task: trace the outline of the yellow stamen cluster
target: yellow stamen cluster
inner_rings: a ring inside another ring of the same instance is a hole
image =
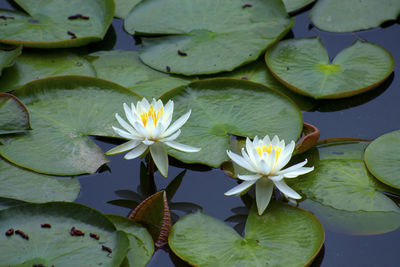
[[[146,127],[149,119],[149,117],[151,117],[153,121],[154,125],[154,127],[156,127],[158,119],[162,116],[163,116],[163,107],[161,107],[159,111],[154,110],[153,106],[152,104],[147,112],[143,112],[140,116],[141,119],[143,123],[144,127]]]
[[[275,150],[276,154],[276,158],[277,160],[281,152],[281,148],[279,147],[277,147],[270,145],[268,146],[260,146],[256,148],[257,151],[261,158],[263,152],[267,152],[269,154],[273,151],[271,150]]]

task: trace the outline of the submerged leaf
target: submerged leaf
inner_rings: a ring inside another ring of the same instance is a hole
[[[29,116],[29,112],[25,106],[18,98],[13,95],[5,93],[0,93],[0,134],[9,134],[25,132],[31,129]]]
[[[20,55],[22,50],[22,46],[20,46],[16,47],[16,48],[8,50],[1,50],[0,48],[0,77],[3,69],[9,67],[11,67],[14,63],[15,58],[19,56]]]

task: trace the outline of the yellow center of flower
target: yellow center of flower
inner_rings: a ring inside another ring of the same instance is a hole
[[[163,115],[163,107],[158,111],[154,110],[153,106],[152,104],[147,112],[143,112],[140,116],[141,119],[144,126],[145,127],[146,127],[149,119],[149,117],[151,117],[153,121],[154,125],[154,127],[156,127],[158,119]]]
[[[269,155],[274,149],[276,153],[276,158],[277,160],[281,152],[281,148],[280,147],[276,147],[271,145],[267,146],[260,146],[256,148],[257,151],[261,158],[263,152],[267,152]]]

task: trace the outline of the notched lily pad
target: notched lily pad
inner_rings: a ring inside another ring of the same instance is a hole
[[[19,56],[20,55],[22,50],[22,46],[19,46],[13,49],[5,50],[0,48],[0,77],[3,69],[9,67],[13,65],[14,63],[15,58]]]
[[[143,38],[143,47],[139,54],[144,63],[155,69],[165,72],[177,73],[187,75],[208,74],[231,70],[246,63],[256,60],[266,48],[284,36],[294,24],[293,20],[289,18],[284,6],[280,0],[272,0],[266,1],[254,0],[244,1],[240,0],[224,1],[207,0],[203,1],[171,0],[147,0],[140,2],[125,19],[125,28],[127,32],[137,35],[158,35],[158,37],[150,38]]]
[[[52,1],[42,0],[14,0],[15,3],[20,6],[23,11],[17,11],[0,9],[0,15],[3,19],[0,20],[0,42],[10,44],[22,44],[27,47],[51,48],[72,47],[81,46],[96,41],[100,41],[104,36],[112,20],[115,10],[115,6],[113,0],[56,0]]]
[[[267,87],[250,82],[234,79],[210,79],[196,82],[175,89],[162,96],[163,100],[173,99],[175,105],[174,116],[178,117],[190,110],[192,111],[190,118],[182,128],[182,132],[177,141],[182,143],[201,148],[201,152],[191,153],[184,153],[169,148],[168,153],[174,157],[186,163],[200,163],[215,167],[219,167],[223,162],[229,160],[225,151],[230,148],[230,139],[229,135],[233,135],[253,138],[254,136],[277,135],[282,139],[289,140],[297,140],[302,130],[302,118],[299,110],[287,97]]]
[[[15,164],[41,173],[60,175],[74,175],[94,172],[102,165],[108,161],[103,152],[87,135],[117,137],[112,128],[116,124],[115,113],[123,114],[123,103],[137,102],[139,97],[127,89],[113,83],[94,78],[73,76],[65,76],[39,80],[30,83],[18,90],[16,94],[30,111],[33,130],[25,134],[1,139],[3,143],[0,147],[0,154],[5,158]]]
[[[0,211],[0,248],[2,252],[0,256],[0,262],[6,266],[32,266],[36,265],[52,266],[86,266],[90,265],[113,266],[119,266],[127,253],[129,242],[124,232],[118,231],[112,223],[103,215],[95,210],[76,203],[52,202],[43,204],[25,204]],[[14,229],[14,234],[7,235],[5,234],[10,228]],[[97,236],[98,240],[93,235]]]
[[[255,208],[251,209],[246,225],[244,237],[240,236],[236,231],[224,223],[200,212],[184,216],[174,225],[169,238],[169,244],[174,253],[184,260],[195,266],[308,266],[322,247],[324,240],[324,231],[318,220],[309,212],[278,202],[271,202],[263,216],[258,216]]]
[[[302,39],[292,39],[283,41],[279,43],[266,53],[265,57],[267,65],[275,77],[291,89],[298,93],[318,99],[327,99],[347,97],[361,93],[374,88],[384,81],[392,72],[394,67],[394,62],[390,53],[385,49],[378,45],[366,42],[357,41],[342,51],[330,62],[328,54],[319,38],[306,38]]]
[[[13,95],[5,93],[0,93],[0,134],[8,134],[19,133],[31,130],[29,113],[27,109],[23,103],[19,99]]]
[[[370,172],[379,180],[387,185],[395,188],[400,189],[400,129],[383,135],[374,140],[367,148],[365,152],[364,159],[367,167]]]

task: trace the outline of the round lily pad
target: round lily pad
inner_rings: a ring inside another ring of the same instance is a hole
[[[267,1],[255,0],[244,1],[240,0],[224,1],[207,0],[201,1],[173,0],[147,0],[140,2],[125,19],[125,28],[127,32],[137,35],[159,35],[155,38],[143,38],[143,47],[140,52],[140,57],[144,63],[159,71],[177,73],[187,75],[208,74],[231,70],[246,63],[256,60],[266,48],[284,36],[294,24],[293,20],[289,18],[284,6],[280,0],[271,0]]]
[[[94,78],[74,76],[65,76],[39,80],[28,84],[15,93],[27,107],[31,115],[31,122],[33,130],[25,134],[2,139],[3,145],[0,146],[0,154],[5,158],[15,164],[41,173],[60,175],[74,175],[94,172],[102,165],[108,161],[103,152],[87,135],[117,137],[111,126],[116,125],[115,113],[124,114],[122,103],[138,102],[139,97],[127,89],[113,83]]]
[[[0,50],[0,77],[3,69],[9,67],[13,65],[14,63],[15,58],[19,56],[20,55],[22,50],[22,46],[19,46],[15,48],[10,50]]]
[[[53,202],[42,204],[25,204],[0,211],[0,248],[2,252],[0,256],[0,262],[5,266],[33,266],[37,265],[52,266],[119,266],[124,258],[128,250],[129,241],[124,233],[116,230],[115,226],[103,215],[95,210],[76,203]],[[14,234],[10,235],[5,234],[10,228],[14,229]],[[110,248],[111,252],[107,251],[102,247]],[[96,235],[98,239],[94,238],[90,234]],[[18,230],[24,233],[18,234]],[[80,235],[77,231],[81,231]]]
[[[268,66],[275,77],[286,85],[291,89],[301,94],[315,98],[324,98],[326,99],[347,97],[361,93],[371,89],[383,82],[392,72],[394,67],[394,62],[390,53],[382,47],[378,45],[366,42],[357,41],[342,51],[330,62],[328,54],[323,45],[318,37],[313,38],[295,39],[286,40],[279,43],[266,53],[265,59]]]
[[[260,138],[266,135],[272,136],[276,135],[285,140],[297,140],[302,130],[302,116],[295,104],[283,95],[267,87],[252,82],[233,79],[210,79],[196,82],[175,89],[162,96],[164,100],[170,99],[174,100],[174,116],[178,117],[191,109],[191,117],[181,129],[183,131],[176,141],[181,143],[201,148],[201,152],[191,153],[186,153],[171,149],[167,150],[169,154],[186,163],[201,163],[218,168],[225,161],[229,161],[225,150],[230,149],[230,135],[254,138],[257,134]]]
[[[381,192],[393,192],[390,188],[382,184],[368,173],[363,161],[363,154],[368,142],[350,141],[334,141],[319,145],[303,155],[309,160],[314,167],[314,171],[287,182],[296,192],[300,192],[308,198],[325,206],[328,206],[340,210],[353,212],[357,211],[386,212],[393,212],[400,213],[400,208],[388,197]]]
[[[20,6],[23,11],[17,11],[0,9],[0,15],[4,17],[0,22],[0,42],[10,44],[22,44],[27,47],[51,48],[70,47],[75,47],[102,40],[112,20],[115,10],[115,6],[113,0],[55,0],[51,1],[43,0],[14,0],[14,2]]]
[[[15,64],[11,67],[4,70],[2,76],[0,76],[0,91],[5,92],[18,89],[27,83],[36,80],[50,77],[66,75],[96,76],[96,74],[91,64],[81,57],[74,53],[63,51],[45,51],[24,51],[22,55],[17,58]]]
[[[316,0],[282,0],[286,8],[287,12],[294,12],[301,9],[306,6],[315,1]]]
[[[367,148],[365,152],[364,158],[366,165],[368,169],[377,179],[386,184],[390,186],[395,188],[400,189],[400,129],[383,135],[374,140]]]
[[[30,124],[29,113],[25,106],[19,99],[14,96],[10,94],[4,93],[0,93],[0,134],[8,134],[15,133],[24,132],[31,129]]]
[[[324,243],[324,232],[320,222],[310,213],[283,203],[271,202],[263,216],[257,215],[256,208],[251,209],[246,225],[244,237],[240,236],[236,231],[224,223],[200,212],[184,216],[175,224],[169,237],[169,244],[174,253],[184,260],[195,266],[308,266],[319,251]]]
[[[400,1],[396,0],[361,0],[319,0],[315,5],[309,14],[311,20],[315,26],[322,30],[333,32],[350,32],[368,29],[380,26],[383,22],[396,19],[400,13]]]

